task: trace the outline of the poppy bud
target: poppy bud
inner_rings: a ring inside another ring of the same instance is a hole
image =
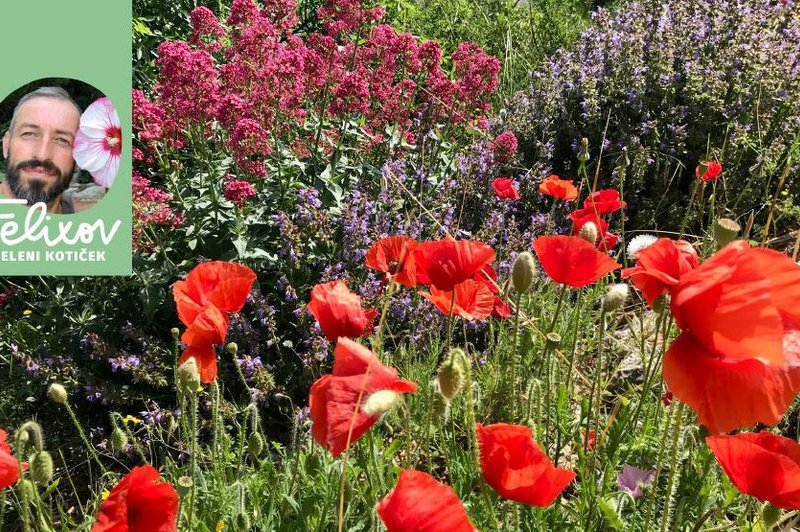
[[[602,305],[604,311],[608,312],[612,312],[620,308],[624,304],[627,299],[629,291],[628,285],[624,283],[621,283],[610,286],[603,300]]]
[[[519,254],[514,261],[512,268],[512,280],[514,287],[518,292],[522,293],[526,292],[529,288],[537,271],[535,262],[531,253],[526,251]]]
[[[264,447],[264,440],[260,433],[254,432],[248,439],[248,449],[252,456],[255,458],[259,457],[263,451]]]
[[[44,446],[43,432],[41,426],[37,423],[33,421],[26,422],[18,429],[17,436],[23,443],[30,443],[38,450],[42,450]]]
[[[127,435],[123,429],[116,427],[112,432],[111,437],[111,441],[112,449],[118,452],[123,451],[127,449],[128,441]]]
[[[49,452],[43,450],[42,449],[29,458],[31,478],[38,484],[46,484],[53,478],[53,461]]]
[[[588,161],[590,157],[589,152],[588,138],[585,137],[581,139],[581,146],[577,157],[579,161],[584,162]]]
[[[383,414],[391,409],[399,402],[402,397],[402,394],[389,390],[379,390],[369,396],[362,406],[362,410],[366,415],[375,417]]]
[[[592,222],[586,222],[581,228],[578,234],[579,237],[593,245],[596,243],[598,235],[598,230],[596,225]]]
[[[741,226],[734,220],[726,218],[718,218],[714,228],[714,236],[718,249],[722,248],[732,241],[738,236]]]
[[[663,294],[656,299],[653,304],[653,311],[657,314],[661,314],[669,306],[669,302],[667,294]]]
[[[66,390],[62,384],[54,383],[50,385],[48,391],[48,395],[50,399],[56,403],[61,404],[66,404],[68,399],[68,395]]]
[[[18,483],[20,495],[25,499],[29,501],[33,500],[35,496],[35,489],[33,483],[27,479],[23,479]]]
[[[459,348],[455,348],[450,351],[441,365],[437,373],[437,386],[439,394],[448,401],[452,400],[464,384],[468,367],[468,361],[463,350]]]
[[[235,355],[238,353],[238,346],[235,342],[231,342],[226,345],[226,349],[230,354]]]
[[[189,395],[196,393],[201,384],[199,371],[194,357],[191,357],[178,367],[176,378],[177,382],[176,382],[179,392]]]
[[[173,327],[170,331],[172,336],[174,340],[177,340],[179,338],[180,334],[180,332],[178,328],[177,327]]]

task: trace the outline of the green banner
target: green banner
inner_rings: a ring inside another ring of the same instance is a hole
[[[132,200],[131,195],[131,6],[129,2],[101,0],[70,1],[40,0],[32,2],[3,2],[0,6],[0,19],[4,22],[0,37],[4,71],[0,78],[0,131],[3,141],[0,157],[0,276],[21,275],[131,275]]]

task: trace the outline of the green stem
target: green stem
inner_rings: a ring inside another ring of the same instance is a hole
[[[190,463],[192,483],[190,490],[190,500],[188,520],[189,531],[193,530],[194,526],[194,511],[196,499],[196,488],[198,477],[196,472],[197,466],[198,440],[198,416],[199,412],[197,395],[195,391],[191,396],[192,420],[191,451]]]
[[[83,430],[71,406],[67,401],[64,405],[69,415],[90,455],[98,465],[103,473],[108,472],[100,460],[98,455]]]
[[[111,416],[115,416],[125,432],[130,442],[141,459],[143,464],[148,464],[149,462],[144,453],[143,450],[138,442],[138,440],[130,429],[127,424],[122,417],[118,412],[114,412]],[[112,419],[112,425],[114,424]]]
[[[27,494],[27,490],[21,488],[21,483],[24,479],[24,475],[21,461],[17,460],[18,477],[17,488],[18,495],[21,501],[20,513],[23,521],[23,528],[24,532],[31,532],[31,527],[30,522],[32,518],[30,511],[30,505]],[[18,454],[24,454],[24,449],[25,445],[21,439],[19,432],[16,439],[15,452]]]
[[[664,502],[661,525],[661,532],[666,532],[668,524],[670,520],[670,511],[672,496],[673,485],[677,469],[676,458],[681,432],[683,417],[683,408],[684,404],[678,401],[675,426],[673,430],[670,453],[670,468]]]
[[[584,452],[588,453],[588,448],[590,429],[593,421],[595,426],[596,438],[599,436],[600,400],[600,376],[602,372],[604,338],[605,332],[605,309],[602,309],[600,314],[599,335],[599,339],[598,360],[590,392],[589,403],[584,440]],[[597,439],[595,449],[592,455],[591,466],[589,470],[591,475],[595,465],[595,458],[597,446]],[[595,402],[595,392],[598,396]],[[591,415],[594,409],[594,416]]]
[[[519,324],[521,309],[520,310],[521,292],[517,292],[515,303],[516,309],[512,346],[510,366],[510,370],[508,380],[508,391],[510,392],[507,398],[510,405],[511,413],[511,418],[516,418],[517,413],[516,402],[517,404],[516,383],[516,373],[517,357],[519,330]]]
[[[474,459],[475,459],[476,471],[481,471],[480,453],[477,441],[476,426],[476,420],[474,406],[474,400],[472,386],[472,375],[471,364],[468,362],[466,370],[467,370],[465,386],[465,396],[467,411],[467,419],[469,426],[470,442]]]
[[[666,425],[664,429],[664,435],[661,439],[659,446],[659,450],[657,455],[654,485],[648,496],[647,505],[643,530],[648,530],[656,500],[657,484],[663,465],[664,452],[666,448],[667,436],[669,433],[670,426],[672,423],[672,414],[678,409],[672,409],[669,416],[667,416]]]

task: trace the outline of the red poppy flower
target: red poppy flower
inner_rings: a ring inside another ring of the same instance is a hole
[[[569,483],[576,477],[575,473],[564,469],[554,467],[552,462],[532,439],[531,429],[525,426],[499,423],[485,427],[477,423],[476,429],[481,458],[481,469],[488,484],[502,497],[532,506],[545,507],[552,503]]]
[[[179,500],[178,495],[173,486],[166,482],[159,482],[159,472],[150,465],[136,467],[115,486],[101,506],[96,521],[90,532],[133,532],[137,531],[170,532],[177,531],[178,506]]]
[[[493,249],[483,242],[467,240],[456,241],[452,237],[437,241],[421,243],[415,251],[415,259],[417,267],[417,284],[433,284],[438,290],[450,291],[459,283],[471,278],[486,265],[493,261],[495,257],[495,253]]]
[[[308,304],[308,309],[317,320],[327,339],[333,341],[340,337],[356,338],[370,334],[377,311],[373,309],[365,311],[361,306],[361,297],[350,291],[345,282],[339,280],[314,286],[311,293],[311,300]]]
[[[584,209],[601,214],[609,214],[626,207],[626,202],[622,201],[617,190],[611,189],[604,189],[592,193],[584,199],[583,205]]]
[[[400,472],[396,486],[378,503],[377,512],[388,532],[433,532],[437,531],[458,532],[471,532],[477,530],[470,521],[462,504],[455,492],[450,486],[439,482],[427,473],[414,470],[404,470]]]
[[[553,281],[577,288],[583,287],[593,283],[612,271],[621,267],[618,263],[605,254],[600,252],[588,242],[576,236],[544,236],[533,240],[533,248],[543,269]]]
[[[17,459],[13,456],[10,448],[7,442],[7,434],[5,430],[0,429],[0,490],[14,485],[19,479],[19,469]]]
[[[759,433],[739,433],[734,436],[728,435],[708,436],[706,441],[716,458],[731,481],[741,492],[784,509],[800,509],[800,445],[794,440],[764,431]]]
[[[683,275],[699,266],[699,257],[693,246],[684,240],[674,240],[666,238],[660,238],[639,253],[635,267],[623,269],[621,273],[622,278],[630,277],[633,283],[643,294],[648,304],[652,307],[656,299],[670,290],[673,286],[677,284]]]
[[[247,267],[230,262],[212,261],[200,264],[189,273],[185,280],[177,281],[173,287],[173,295],[181,322],[187,327],[181,338],[186,347],[180,357],[179,364],[193,356],[197,361],[202,383],[211,383],[217,375],[217,361],[213,345],[223,343],[227,334],[228,324],[227,313],[241,311],[251,287],[256,278],[255,273]]]
[[[418,244],[413,238],[403,235],[385,237],[374,244],[369,248],[365,258],[367,267],[379,271],[384,272],[389,280],[410,287],[416,286],[416,266],[414,258],[414,250]]]
[[[595,244],[595,248],[605,251],[612,249],[618,243],[619,239],[616,235],[608,232],[608,223],[592,210],[584,208],[571,212],[568,216],[573,222],[572,234],[576,236],[587,222],[592,222],[597,229],[597,238]]]
[[[454,292],[438,290],[435,286],[430,286],[430,293],[424,292],[417,292],[432,303],[445,315],[449,315],[452,301],[453,314],[458,315],[470,321],[475,320],[482,320],[488,317],[493,312],[495,304],[495,297],[486,285],[473,279],[468,279],[454,286]]]
[[[325,375],[313,384],[310,391],[309,404],[312,421],[312,435],[317,442],[327,448],[335,458],[345,450],[351,425],[352,431],[350,443],[357,441],[369,428],[377,422],[381,414],[390,408],[400,398],[399,394],[416,391],[417,385],[413,382],[397,378],[397,370],[383,365],[375,354],[367,348],[347,338],[340,338],[335,348],[332,374]]]
[[[722,171],[722,167],[720,163],[712,160],[701,164],[696,168],[696,177],[705,182],[717,180]]]
[[[539,191],[543,194],[569,201],[574,201],[578,196],[578,190],[574,185],[572,180],[562,180],[556,175],[551,175],[539,185]]]
[[[498,198],[503,199],[519,200],[521,196],[513,181],[507,178],[495,178],[492,184],[494,192]]]
[[[681,332],[665,354],[663,365],[664,378],[673,394],[692,408],[711,433],[725,432],[759,423],[774,424],[779,420],[800,388],[800,267],[782,253],[762,248],[751,248],[745,241],[737,241],[730,244],[697,268],[685,274],[672,290],[671,311]]]
[[[482,270],[476,273],[473,279],[486,285],[489,290],[494,294],[494,305],[491,316],[500,319],[504,319],[510,317],[512,313],[511,307],[503,298],[496,295],[500,292],[500,288],[497,282],[498,277],[497,273],[492,266],[487,264]]]

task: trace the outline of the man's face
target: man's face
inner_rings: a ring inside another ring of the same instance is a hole
[[[80,118],[78,110],[69,102],[47,97],[36,97],[24,103],[19,110],[13,131],[7,132],[2,138],[3,154],[7,162],[7,182],[16,197],[27,200],[29,205],[39,202],[49,204],[69,187],[75,167],[75,162],[72,156],[73,144],[79,126]]]

